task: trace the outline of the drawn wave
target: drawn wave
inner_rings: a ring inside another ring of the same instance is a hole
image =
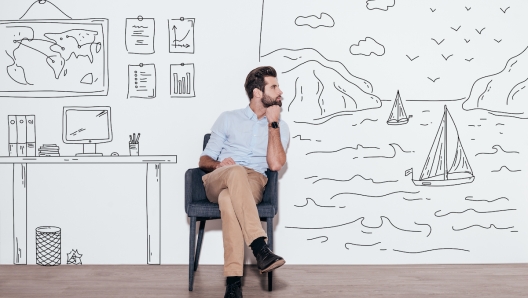
[[[311,176],[304,178],[305,179],[309,179],[319,177],[317,176]]]
[[[294,139],[298,137],[300,139],[298,140],[305,141],[306,140],[311,141],[311,139],[303,139],[301,135],[297,135],[291,138]]]
[[[340,149],[332,151],[315,151],[306,153],[306,155],[320,153],[334,153],[339,152],[346,149],[359,150],[360,148],[363,149],[381,149],[377,147],[367,147],[360,144],[359,144],[355,147],[344,147]]]
[[[340,195],[355,195],[365,197],[375,198],[379,198],[387,196],[394,194],[401,193],[412,194],[416,194],[420,192],[418,191],[414,192],[404,191],[397,191],[389,193],[382,195],[369,195],[357,193],[349,192],[344,192],[333,195],[330,199],[330,200]]]
[[[318,236],[318,237],[307,239],[308,241],[317,239],[321,238],[325,238],[326,239],[320,242],[322,243],[327,242],[329,238],[326,236]]]
[[[406,151],[403,149],[402,149],[400,145],[395,143],[390,143],[392,144],[388,144],[392,147],[393,151],[394,151],[393,156],[366,156],[363,158],[392,158],[396,157],[398,149],[403,153],[410,153],[415,151]]]
[[[478,153],[474,156],[482,155],[486,155],[491,154],[491,155],[496,154],[500,151],[507,154],[517,154],[520,152],[516,151],[507,151],[503,149],[500,145],[495,145],[491,147],[496,151],[494,152],[484,152]]]
[[[468,211],[472,211],[476,213],[492,213],[510,211],[514,211],[518,209],[504,209],[500,210],[482,211],[478,211],[472,208],[461,211],[457,211],[449,212],[445,214],[441,215],[438,215],[436,214],[442,210],[439,210],[437,211],[433,214],[437,217],[442,217],[446,216],[450,214],[460,214],[464,213]]]
[[[510,172],[518,172],[522,170],[518,169],[520,170],[511,170],[506,166],[500,166],[502,167],[498,170],[493,170],[490,172],[500,172],[504,169],[505,169]]]
[[[470,250],[458,248],[434,248],[436,249],[432,249],[421,251],[406,251],[394,249],[392,250],[394,251],[402,253],[415,254],[429,252],[443,250],[456,250],[461,251],[470,252]]]
[[[469,199],[474,197],[470,196],[467,196],[465,199],[465,200],[472,201],[480,201],[491,202],[489,203],[494,202],[498,200],[505,199],[508,201],[510,200],[506,197],[500,197],[496,199],[492,200],[488,200],[482,199],[483,200]]]
[[[378,226],[368,226],[364,224],[363,223],[365,219],[365,217],[360,217],[350,222],[348,222],[341,224],[331,226],[317,227],[299,227],[287,226],[284,228],[297,229],[306,230],[310,230],[327,229],[340,227],[352,224],[358,221],[360,221],[360,223],[363,227],[373,229],[381,228],[385,223],[384,219],[386,219],[389,224],[393,227],[401,231],[415,233],[421,233],[422,231],[415,230],[411,230],[400,228],[394,225],[388,217],[384,216],[380,216],[381,222],[382,223]]]
[[[490,225],[491,226],[487,227],[480,225],[475,224],[464,228],[456,229],[453,225],[452,228],[455,231],[460,231],[468,229],[475,227],[479,227],[485,229],[491,229],[492,227],[498,230],[505,230],[514,228],[514,226],[508,227],[503,227],[505,228],[495,226],[494,224],[490,224]]]
[[[306,204],[302,205],[293,205],[296,207],[306,207],[308,205],[309,201],[312,201],[316,206],[321,207],[332,207],[332,208],[336,206],[327,206],[319,205],[311,198],[306,198]]]
[[[423,225],[428,226],[430,231],[429,230],[429,234],[425,237],[429,237],[432,232],[432,228],[431,225],[427,224],[422,224],[415,222],[413,222],[417,225]]]
[[[343,179],[345,180],[339,179],[325,178],[321,178],[313,182],[313,184],[320,181],[327,180],[339,182],[348,182],[353,180],[354,178],[359,177],[366,181],[370,181],[375,184],[380,184],[394,182],[398,182],[398,180],[386,181],[375,182],[372,178],[366,178],[361,175],[357,174],[352,177],[348,179]]]
[[[338,114],[332,116],[324,120],[322,120],[318,122],[308,122],[298,121],[294,121],[294,123],[305,124],[315,125],[319,125],[323,124],[336,117],[345,116],[351,116],[355,114],[351,113],[349,112],[351,111],[345,111],[341,112],[338,112]]]
[[[369,246],[369,247],[377,245],[381,243],[382,242],[375,242],[377,243],[369,244],[363,244],[349,243],[345,243],[345,247],[348,251],[350,249],[346,246],[349,245],[360,246],[364,247]]]

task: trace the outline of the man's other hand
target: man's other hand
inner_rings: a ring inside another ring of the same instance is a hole
[[[230,157],[223,159],[217,166],[216,168],[220,168],[221,167],[230,165],[234,165],[236,164],[234,160]]]

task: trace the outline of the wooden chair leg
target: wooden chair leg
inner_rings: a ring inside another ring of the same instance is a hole
[[[198,267],[199,259],[201,251],[202,243],[204,234],[204,230],[206,222],[206,220],[201,220],[200,223],[198,235],[198,241],[197,245],[195,258],[194,263],[194,271],[196,271]]]
[[[267,230],[268,244],[269,248],[273,251],[273,218],[268,217],[266,221],[267,223]],[[273,272],[269,272],[268,275],[268,291],[272,291],[272,280]]]
[[[190,217],[190,221],[189,252],[189,291],[193,291],[194,273],[194,264],[196,237],[196,217]]]

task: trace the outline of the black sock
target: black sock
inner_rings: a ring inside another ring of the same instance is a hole
[[[255,257],[256,257],[257,253],[266,245],[265,240],[264,242],[265,237],[261,237],[256,239],[250,244],[250,246]]]
[[[226,280],[226,284],[229,285],[236,283],[237,281],[241,281],[241,277],[239,276],[228,276]]]

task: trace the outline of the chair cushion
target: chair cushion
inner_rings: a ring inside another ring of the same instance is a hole
[[[203,217],[220,218],[220,212],[218,204],[211,202],[207,200],[202,200],[198,201],[190,202],[189,208],[187,213],[189,217]],[[275,209],[271,203],[265,203],[263,202],[257,205],[259,217],[274,217],[275,213]]]

